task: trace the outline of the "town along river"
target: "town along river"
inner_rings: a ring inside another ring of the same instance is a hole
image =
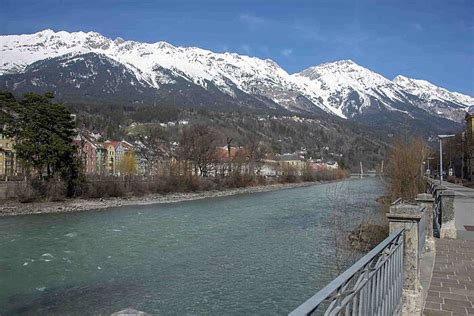
[[[0,219],[0,315],[32,314],[36,315],[65,314],[73,315],[108,314],[130,307],[153,314],[168,315],[262,315],[286,314],[328,283],[337,273],[334,255],[335,223],[331,200],[336,194],[346,207],[343,213],[347,227],[357,225],[362,217],[376,216],[379,206],[375,200],[382,192],[381,182],[376,178],[366,178],[263,193],[258,193],[169,204],[138,206],[63,214],[28,215]]]

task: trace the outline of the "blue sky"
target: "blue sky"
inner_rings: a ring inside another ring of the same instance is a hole
[[[474,0],[389,0],[379,1],[371,0],[349,1],[336,0],[318,1],[274,1],[190,0],[186,1],[114,0],[73,1],[63,0],[0,0],[0,34],[32,33],[47,28],[70,31],[96,31],[108,37],[150,42],[164,40],[174,45],[203,47],[214,51],[229,51],[273,59],[290,73],[300,71],[310,66],[341,59],[350,59],[391,79],[398,74],[429,81],[452,90],[474,95]]]

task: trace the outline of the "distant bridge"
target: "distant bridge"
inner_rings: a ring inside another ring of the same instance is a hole
[[[384,174],[379,172],[373,171],[372,172],[358,173],[351,173],[350,176],[357,177],[369,177],[380,176],[384,176]]]
[[[360,177],[360,178],[364,177],[368,177],[379,176],[377,175],[383,176],[384,174],[384,163],[382,159],[380,171],[372,170],[364,172],[362,161],[360,163],[360,172],[358,173],[351,173],[351,176],[356,177]]]

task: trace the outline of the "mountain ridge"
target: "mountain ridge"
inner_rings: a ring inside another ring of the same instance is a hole
[[[0,54],[2,58],[0,65],[0,86],[12,90],[42,85],[52,87],[59,85],[53,82],[43,82],[34,76],[45,69],[30,69],[33,64],[42,61],[61,72],[61,67],[66,68],[70,65],[76,65],[73,61],[75,57],[91,53],[102,55],[119,63],[134,75],[136,80],[129,78],[129,74],[123,74],[131,84],[140,85],[142,90],[155,89],[150,95],[159,96],[165,94],[190,94],[184,90],[193,87],[197,92],[197,98],[206,93],[206,99],[216,98],[230,104],[243,107],[279,108],[296,113],[311,113],[320,111],[346,119],[364,120],[364,116],[386,112],[414,119],[419,110],[460,123],[467,108],[474,104],[474,98],[438,87],[426,81],[409,78],[400,75],[391,80],[350,60],[343,60],[315,65],[292,75],[272,60],[231,53],[216,53],[202,48],[174,46],[166,42],[146,43],[126,41],[121,38],[111,39],[96,32],[57,32],[49,29],[32,34],[0,36]],[[136,99],[140,98],[140,89],[135,89]],[[87,64],[80,74],[86,77]],[[74,85],[66,86],[60,89],[74,89]],[[54,58],[64,58],[55,64]],[[100,62],[101,58],[91,58],[96,62]],[[53,76],[48,76],[48,81],[55,80]],[[193,102],[191,95],[187,97],[189,102]],[[64,56],[69,56],[70,60],[66,61]]]

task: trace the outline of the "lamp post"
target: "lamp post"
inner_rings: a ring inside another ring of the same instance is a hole
[[[423,171],[425,170],[424,167],[426,164],[425,160],[424,162],[423,160],[420,166],[420,176],[422,180],[423,177],[425,172]]]
[[[427,160],[428,167],[427,168],[429,171],[429,176],[431,176],[430,161],[431,160],[436,159],[433,157],[428,157]]]
[[[442,152],[442,140],[448,138],[454,137],[456,135],[449,134],[451,135],[438,135],[440,148],[440,185],[442,184],[443,178],[443,169]]]

